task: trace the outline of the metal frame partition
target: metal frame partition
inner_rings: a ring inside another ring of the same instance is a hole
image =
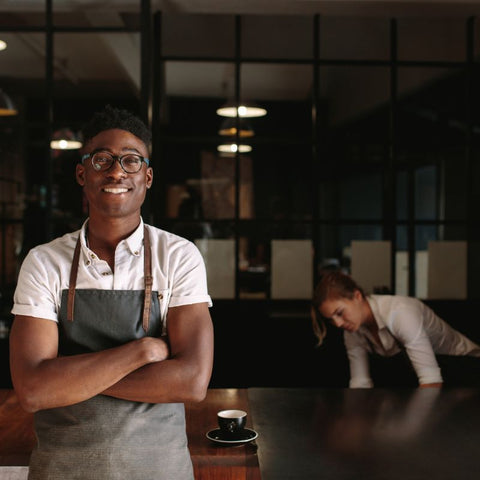
[[[382,168],[383,180],[383,212],[381,222],[383,229],[383,239],[392,241],[391,272],[391,285],[395,287],[395,274],[396,228],[401,225],[406,226],[408,242],[409,270],[409,294],[415,294],[415,229],[421,222],[415,218],[414,164],[409,164],[407,170],[407,197],[408,212],[406,220],[398,220],[396,211],[396,177],[398,169],[397,157],[399,145],[398,135],[399,127],[397,119],[399,105],[398,90],[398,68],[403,67],[444,67],[466,71],[466,90],[465,109],[467,121],[464,144],[468,175],[467,182],[467,210],[465,223],[468,243],[479,240],[474,215],[475,186],[473,182],[474,162],[472,106],[475,95],[474,78],[477,67],[474,56],[475,18],[467,18],[465,31],[466,61],[411,61],[398,59],[398,31],[396,18],[389,19],[390,45],[390,56],[389,60],[331,59],[322,57],[320,39],[323,17],[319,15],[312,15],[312,53],[310,58],[252,58],[244,55],[241,49],[243,32],[242,15],[234,15],[234,54],[227,58],[196,57],[164,55],[162,41],[162,24],[165,20],[161,11],[151,12],[151,0],[139,0],[140,10],[140,27],[90,27],[60,26],[54,24],[54,0],[45,0],[45,25],[32,27],[18,26],[0,26],[0,32],[44,32],[46,40],[45,71],[45,103],[44,122],[45,132],[44,157],[47,185],[47,223],[45,233],[45,240],[52,238],[52,188],[53,184],[52,161],[48,142],[55,122],[53,107],[55,94],[54,65],[55,34],[73,32],[135,32],[141,35],[141,92],[139,102],[140,115],[153,129],[152,155],[160,181],[155,183],[150,198],[144,206],[144,215],[152,222],[159,225],[165,223],[166,187],[162,180],[162,171],[168,168],[162,155],[162,148],[168,138],[164,131],[164,120],[162,111],[165,107],[165,63],[170,60],[181,61],[221,61],[233,63],[235,67],[234,97],[238,103],[241,96],[241,68],[244,63],[289,64],[302,64],[312,66],[311,121],[310,147],[311,154],[310,171],[305,174],[312,192],[311,219],[303,222],[309,223],[314,250],[313,257],[313,282],[317,282],[320,246],[319,225],[337,226],[355,223],[353,219],[336,217],[322,218],[319,206],[319,187],[323,172],[322,143],[328,134],[321,122],[321,92],[322,78],[319,68],[327,66],[345,66],[358,67],[381,66],[390,68],[389,128],[388,149]],[[235,244],[235,300],[239,301],[239,238],[240,226],[246,222],[253,224],[262,220],[246,220],[240,218],[240,155],[237,151],[235,158],[235,214],[233,219]],[[438,226],[448,224],[451,220],[438,218],[430,223]],[[371,224],[371,219],[355,219],[356,223]],[[285,220],[294,224],[299,220]],[[237,127],[237,144],[239,132]]]

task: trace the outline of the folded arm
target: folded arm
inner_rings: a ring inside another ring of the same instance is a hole
[[[169,329],[171,354],[169,358],[169,347],[162,338],[147,337],[129,342],[121,346],[97,352],[63,357],[58,357],[58,328],[56,323],[49,320],[30,317],[16,316],[10,336],[10,360],[13,385],[24,410],[32,411],[63,406],[80,402],[102,393],[121,398],[140,401],[162,402],[198,399],[206,392],[213,362],[213,338],[211,321],[206,304],[195,306],[176,307],[180,312],[169,313]],[[167,368],[158,368],[164,363],[170,364]]]
[[[129,400],[153,403],[200,401],[205,397],[212,372],[213,362],[213,328],[207,304],[203,303],[173,307],[168,310],[167,323],[167,331],[170,349],[170,357],[164,361],[148,364],[136,370],[123,378],[107,389],[102,393],[115,397]]]

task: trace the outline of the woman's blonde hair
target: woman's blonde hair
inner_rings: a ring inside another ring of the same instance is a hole
[[[323,272],[315,289],[311,307],[311,315],[313,331],[318,340],[317,346],[322,345],[327,333],[326,320],[321,314],[319,310],[322,304],[328,299],[346,298],[351,299],[353,298],[355,291],[359,291],[363,297],[365,296],[362,289],[349,275],[345,274],[338,270]]]

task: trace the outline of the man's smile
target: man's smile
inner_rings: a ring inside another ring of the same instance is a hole
[[[105,187],[101,190],[107,193],[118,194],[125,193],[129,191],[129,189],[125,187]]]

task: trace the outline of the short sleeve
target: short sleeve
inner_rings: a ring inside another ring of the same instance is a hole
[[[20,315],[42,318],[58,322],[58,307],[54,293],[56,284],[58,284],[58,278],[55,280],[53,273],[46,268],[46,263],[42,261],[41,255],[34,248],[28,254],[22,264],[19,274],[17,284],[14,295],[14,303],[11,314]]]
[[[204,261],[198,248],[191,242],[187,242],[182,249],[173,256],[173,280],[169,305],[171,307],[197,303],[207,303],[212,307],[212,302],[208,293],[206,271]]]

